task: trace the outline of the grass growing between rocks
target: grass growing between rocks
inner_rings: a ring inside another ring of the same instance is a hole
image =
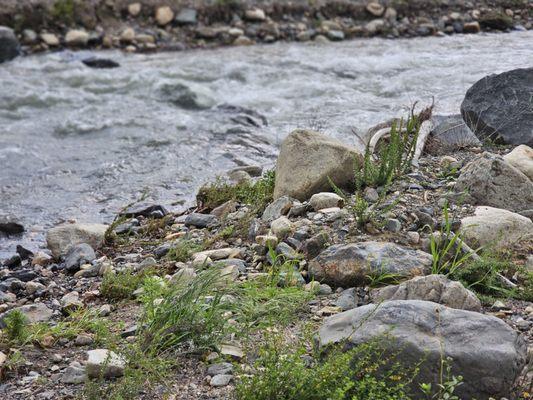
[[[187,239],[181,239],[170,249],[166,256],[166,258],[172,261],[179,262],[185,262],[189,261],[194,253],[198,252],[203,250],[204,246]]]

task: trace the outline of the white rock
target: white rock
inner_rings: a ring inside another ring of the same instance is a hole
[[[132,43],[135,38],[135,32],[133,28],[129,27],[126,27],[122,32],[120,36],[120,41],[126,43]]]
[[[368,4],[367,3],[366,9],[369,13],[376,17],[380,17],[384,12],[385,10],[383,6],[377,2],[372,2]]]
[[[103,244],[105,233],[107,229],[107,225],[99,224],[77,223],[75,224],[66,224],[50,229],[47,233],[46,239],[48,247],[55,258],[59,258],[65,255],[72,246],[83,243],[89,244],[92,248],[97,249]]]
[[[164,26],[171,22],[174,18],[174,13],[171,8],[167,6],[165,6],[157,8],[155,17],[157,22],[159,26]]]
[[[282,238],[289,234],[293,228],[293,224],[292,223],[287,217],[283,216],[282,216],[271,222],[271,230],[274,235],[279,238]]]
[[[320,192],[322,193],[317,193],[312,196],[311,197],[309,202],[311,206],[315,211],[319,211],[325,209],[336,207],[343,207],[344,203],[344,199],[335,193],[327,192]]]
[[[69,30],[66,35],[65,37],[65,41],[68,46],[86,46],[88,42],[89,38],[89,34],[85,31],[81,30]]]
[[[60,42],[58,38],[55,34],[49,33],[42,33],[40,36],[43,42],[49,46],[53,47],[58,46],[59,46]]]
[[[533,181],[533,149],[526,145],[520,145],[515,147],[511,152],[503,157],[505,160],[523,173],[531,180]]]
[[[252,9],[250,9],[245,11],[245,18],[250,21],[255,22],[265,21],[266,17],[265,13],[262,9],[256,8]]]
[[[132,3],[128,5],[128,11],[131,16],[135,17],[139,15],[141,11],[142,7],[141,3],[135,2],[137,3]]]
[[[87,352],[88,359],[86,365],[86,373],[89,378],[97,378],[101,376],[106,378],[119,377],[124,374],[125,362],[123,358],[115,353],[106,349],[95,349]]]

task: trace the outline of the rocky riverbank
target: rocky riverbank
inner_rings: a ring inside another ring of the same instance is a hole
[[[531,392],[533,356],[533,186],[531,136],[532,113],[529,97],[533,82],[533,69],[523,69],[485,78],[468,91],[458,116],[434,117],[431,106],[372,129],[367,154],[313,130],[299,129],[290,133],[281,145],[275,171],[265,171],[259,166],[243,166],[198,189],[197,207],[175,215],[156,203],[139,203],[125,207],[112,225],[67,223],[47,232],[47,249],[17,249],[17,253],[1,264],[0,281],[0,394],[13,399],[260,399],[283,398],[330,398],[339,391],[338,381],[353,365],[332,349],[327,358],[323,348],[360,352],[357,361],[369,374],[354,373],[344,395],[365,398],[424,398],[419,385],[440,400],[453,393],[461,399],[528,399]],[[507,105],[522,110],[511,131],[503,124],[490,126],[490,121],[508,121]],[[9,235],[24,229],[13,219],[2,217],[0,229]],[[378,354],[387,354],[403,367],[397,370]],[[506,92],[514,93],[514,105],[502,101]],[[491,88],[483,103],[470,101]],[[381,365],[395,374],[378,374]],[[411,388],[399,384],[408,380],[415,382]]]
[[[102,1],[52,0],[26,1],[6,0],[0,12],[0,23],[14,30],[24,53],[70,48],[121,48],[129,52],[147,52],[159,50],[178,50],[229,45],[248,45],[256,43],[272,43],[278,41],[339,41],[352,38],[380,36],[389,38],[460,34],[473,34],[484,31],[528,30],[532,28],[531,3],[526,0],[468,1],[449,0],[387,1],[313,1],[301,0],[293,2],[269,1],[203,1],[199,2],[142,0],[138,1]]]

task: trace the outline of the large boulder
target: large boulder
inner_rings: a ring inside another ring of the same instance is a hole
[[[526,145],[520,145],[515,148],[509,153],[503,157],[508,163],[512,165],[526,175],[529,179],[533,181],[533,149]]]
[[[47,245],[55,258],[58,259],[66,255],[70,248],[81,243],[86,243],[94,249],[98,249],[103,243],[108,225],[88,223],[76,223],[74,224],[66,224],[55,227],[49,230],[46,237]]]
[[[20,54],[20,45],[12,29],[4,26],[0,26],[0,63],[11,60],[16,57]]]
[[[461,113],[465,122],[480,139],[488,138],[493,141],[508,144],[526,144],[533,147],[533,104],[531,96],[533,92],[533,67],[524,69],[516,69],[499,74],[486,76],[474,84],[467,92],[461,106]]]
[[[382,341],[393,352],[398,352],[399,361],[406,366],[411,366],[421,362],[419,373],[414,380],[415,389],[419,383],[431,383],[434,388],[440,383],[442,359],[451,358],[452,375],[463,375],[464,383],[456,388],[455,394],[462,399],[482,399],[509,397],[514,383],[526,362],[526,345],[519,335],[503,321],[495,317],[474,312],[450,308],[431,302],[416,300],[387,301],[377,305],[372,304],[353,309],[327,318],[320,329],[318,338],[321,346],[341,343],[348,347],[365,343],[387,335],[391,339]],[[419,393],[418,398],[426,398]]]
[[[413,278],[398,285],[393,285],[375,289],[369,292],[373,302],[377,303],[388,300],[421,300],[430,301],[444,305],[448,307],[473,311],[481,311],[481,302],[474,293],[467,289],[459,282],[450,280],[443,275],[427,275]]]
[[[309,199],[315,193],[331,191],[331,186],[328,177],[339,187],[353,190],[354,180],[354,161],[361,162],[363,157],[357,149],[348,146],[339,141],[316,132],[302,129],[297,129],[289,134],[282,143],[276,167],[276,176],[274,194],[275,199],[287,195],[302,201]]]
[[[530,209],[533,203],[533,182],[519,170],[507,162],[502,157],[486,152],[479,157],[475,159],[462,168],[461,173],[456,183],[455,189],[458,191],[465,191],[467,195],[467,200],[473,204],[478,205],[483,205],[506,209],[517,212],[524,210]]]
[[[369,282],[370,277],[376,277],[383,274],[394,274],[399,277],[411,277],[427,273],[432,265],[432,257],[428,253],[403,247],[394,243],[369,241],[364,242],[330,246],[309,263],[309,275],[318,281],[337,286],[345,287],[362,286]]]
[[[463,240],[472,247],[482,247],[497,250],[504,250],[513,244],[522,241],[533,240],[533,222],[528,218],[516,213],[507,210],[484,206],[476,207],[474,215],[466,217],[461,220],[461,232]]]

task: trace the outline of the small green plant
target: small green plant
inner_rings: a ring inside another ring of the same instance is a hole
[[[131,299],[133,297],[133,293],[141,284],[144,278],[144,274],[136,274],[130,270],[125,270],[116,273],[114,272],[107,272],[104,276],[101,285],[100,290],[103,297],[109,300],[116,301]]]
[[[463,377],[452,375],[451,366],[452,358],[441,359],[441,373],[440,382],[436,385],[435,389],[431,383],[424,383],[420,384],[421,391],[426,395],[427,399],[436,400],[461,400],[458,396],[454,394],[455,390],[463,383]]]
[[[379,271],[376,271],[366,276],[369,282],[369,287],[374,288],[390,285],[395,285],[400,283],[402,276],[401,274],[386,271],[382,266]]]
[[[185,262],[189,261],[193,254],[202,250],[203,246],[192,241],[187,239],[181,239],[170,249],[166,256],[169,259],[176,262]]]
[[[420,122],[416,116],[410,116],[404,125],[403,120],[393,122],[391,127],[390,138],[387,144],[379,148],[376,161],[371,148],[367,146],[362,163],[354,161],[354,171],[356,190],[360,191],[366,186],[372,187],[387,186],[396,178],[406,173],[409,169],[415,153],[416,143],[420,126]]]
[[[29,336],[28,325],[28,320],[24,313],[19,310],[13,310],[4,318],[4,322],[5,326],[4,330],[7,336],[7,339],[11,341],[16,343],[23,344],[27,340]]]
[[[452,232],[452,222],[449,215],[448,205],[446,203],[443,208],[443,223],[438,235],[432,234],[430,237],[430,248],[433,260],[432,265],[432,274],[453,275],[457,270],[460,267],[474,255],[472,252],[464,252],[461,245],[462,241],[461,235]]]
[[[74,0],[56,0],[53,5],[52,14],[56,20],[57,19],[66,23],[72,23],[74,19]]]

